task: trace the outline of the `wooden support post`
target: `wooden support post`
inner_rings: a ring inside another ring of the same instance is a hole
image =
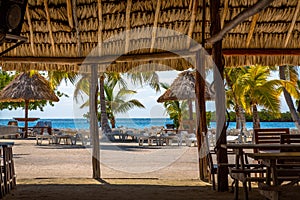
[[[228,163],[227,153],[226,149],[220,147],[221,144],[226,144],[225,111],[225,99],[224,76],[224,65],[222,61],[222,39],[213,44],[212,51],[212,56],[215,64],[214,71],[214,79],[216,94],[215,96],[216,112],[217,121],[216,126],[217,150],[217,163]],[[215,22],[211,24],[211,35],[215,35],[221,30],[219,10],[220,4],[220,0],[210,0],[210,6],[211,21]],[[218,191],[228,191],[228,168],[222,165],[218,167]]]
[[[206,117],[205,96],[205,62],[204,57],[203,50],[201,50],[196,53],[196,76],[195,83],[196,101],[197,123],[197,127],[196,131],[198,146],[199,167],[199,171],[200,179],[204,181],[208,181],[208,175],[207,160],[205,155],[201,155],[203,154],[203,149],[202,145],[204,141],[204,136],[207,132]]]
[[[90,92],[89,90],[90,96],[90,103],[89,107],[90,119],[90,134],[92,138],[92,144],[93,148],[92,155],[93,175],[93,178],[98,179],[101,177],[100,166],[100,156],[99,135],[98,127],[97,110],[97,90],[98,80],[97,69],[97,65],[91,65],[91,71],[90,88]]]

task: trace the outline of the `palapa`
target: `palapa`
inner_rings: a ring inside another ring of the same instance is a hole
[[[185,71],[181,73],[178,76],[171,85],[165,92],[164,94],[160,96],[157,100],[157,102],[161,103],[166,101],[179,100],[188,100],[189,108],[189,120],[185,122],[187,122],[189,127],[189,131],[193,133],[193,126],[194,122],[193,117],[192,100],[196,100],[195,89],[195,72],[193,71]],[[213,100],[214,98],[214,93],[211,88],[211,86],[206,80],[205,95],[205,99],[208,100]],[[183,124],[183,120],[181,123],[181,127],[179,128],[182,128]]]
[[[31,75],[30,72],[23,72],[17,76],[5,87],[4,87],[0,93],[0,102],[25,102],[25,118],[28,119],[28,108],[29,102],[41,100],[59,101],[59,99],[51,88],[48,81],[44,77],[37,73]],[[25,134],[24,137],[27,137],[28,127],[28,123],[25,119]]]
[[[157,100],[157,102],[161,103],[166,101],[175,100],[186,100],[191,99],[189,100],[194,100],[196,99],[195,92],[195,72],[189,71],[185,71],[181,73],[178,76],[171,85],[169,89],[166,90],[164,94],[160,96]],[[207,100],[211,100],[214,98],[214,94],[211,88],[211,85],[207,82],[206,81],[205,94],[205,99]]]

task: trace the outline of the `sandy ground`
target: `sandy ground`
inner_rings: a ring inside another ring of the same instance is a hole
[[[13,148],[16,174],[17,174],[17,187],[8,194],[4,199],[41,199],[45,200],[56,199],[123,199],[183,199],[187,200],[192,199],[217,199],[233,199],[233,193],[229,192],[219,192],[213,191],[211,185],[207,183],[199,181],[198,167],[197,162],[197,148],[184,146],[167,146],[159,147],[146,145],[142,147],[135,143],[101,143],[101,180],[96,180],[92,179],[91,148],[78,145],[74,146],[70,145],[47,145],[47,141],[41,146],[37,146],[34,140],[14,140],[15,144]],[[265,199],[258,192],[255,187],[249,194],[250,199]],[[290,199],[290,197],[284,197],[284,199]],[[241,196],[243,192],[241,188]]]

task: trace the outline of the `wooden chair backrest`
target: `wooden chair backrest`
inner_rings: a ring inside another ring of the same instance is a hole
[[[283,144],[299,144],[300,142],[300,134],[283,134],[285,135],[281,135],[281,139],[280,143]],[[299,151],[297,150],[290,149],[286,150],[282,149],[281,151],[283,152],[286,151]]]
[[[280,144],[281,140],[281,135],[285,135],[290,133],[289,130],[289,128],[269,128],[267,129],[254,129],[254,140],[255,144],[267,144],[276,143]],[[255,154],[256,153],[260,150],[265,150],[263,149],[254,149]]]

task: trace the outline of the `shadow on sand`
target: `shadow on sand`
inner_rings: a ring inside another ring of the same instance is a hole
[[[191,200],[216,200],[233,199],[233,193],[229,192],[217,192],[212,190],[211,186],[187,185],[177,185],[177,186],[162,184],[163,180],[156,182],[144,180],[142,185],[139,180],[129,179],[130,184],[126,184],[127,180],[123,180],[122,183],[114,184],[110,183],[114,181],[101,180],[92,184],[82,184],[70,183],[66,184],[62,182],[61,184],[55,183],[51,183],[51,179],[46,179],[44,180],[40,180],[39,183],[34,183],[18,184],[17,188],[5,197],[6,200],[17,199],[37,199],[50,200],[54,199],[58,200],[77,199],[83,200],[87,199],[91,200],[93,199],[110,200],[114,199],[119,200]],[[257,189],[253,189],[249,195],[249,199],[256,200],[265,199],[259,195]]]

